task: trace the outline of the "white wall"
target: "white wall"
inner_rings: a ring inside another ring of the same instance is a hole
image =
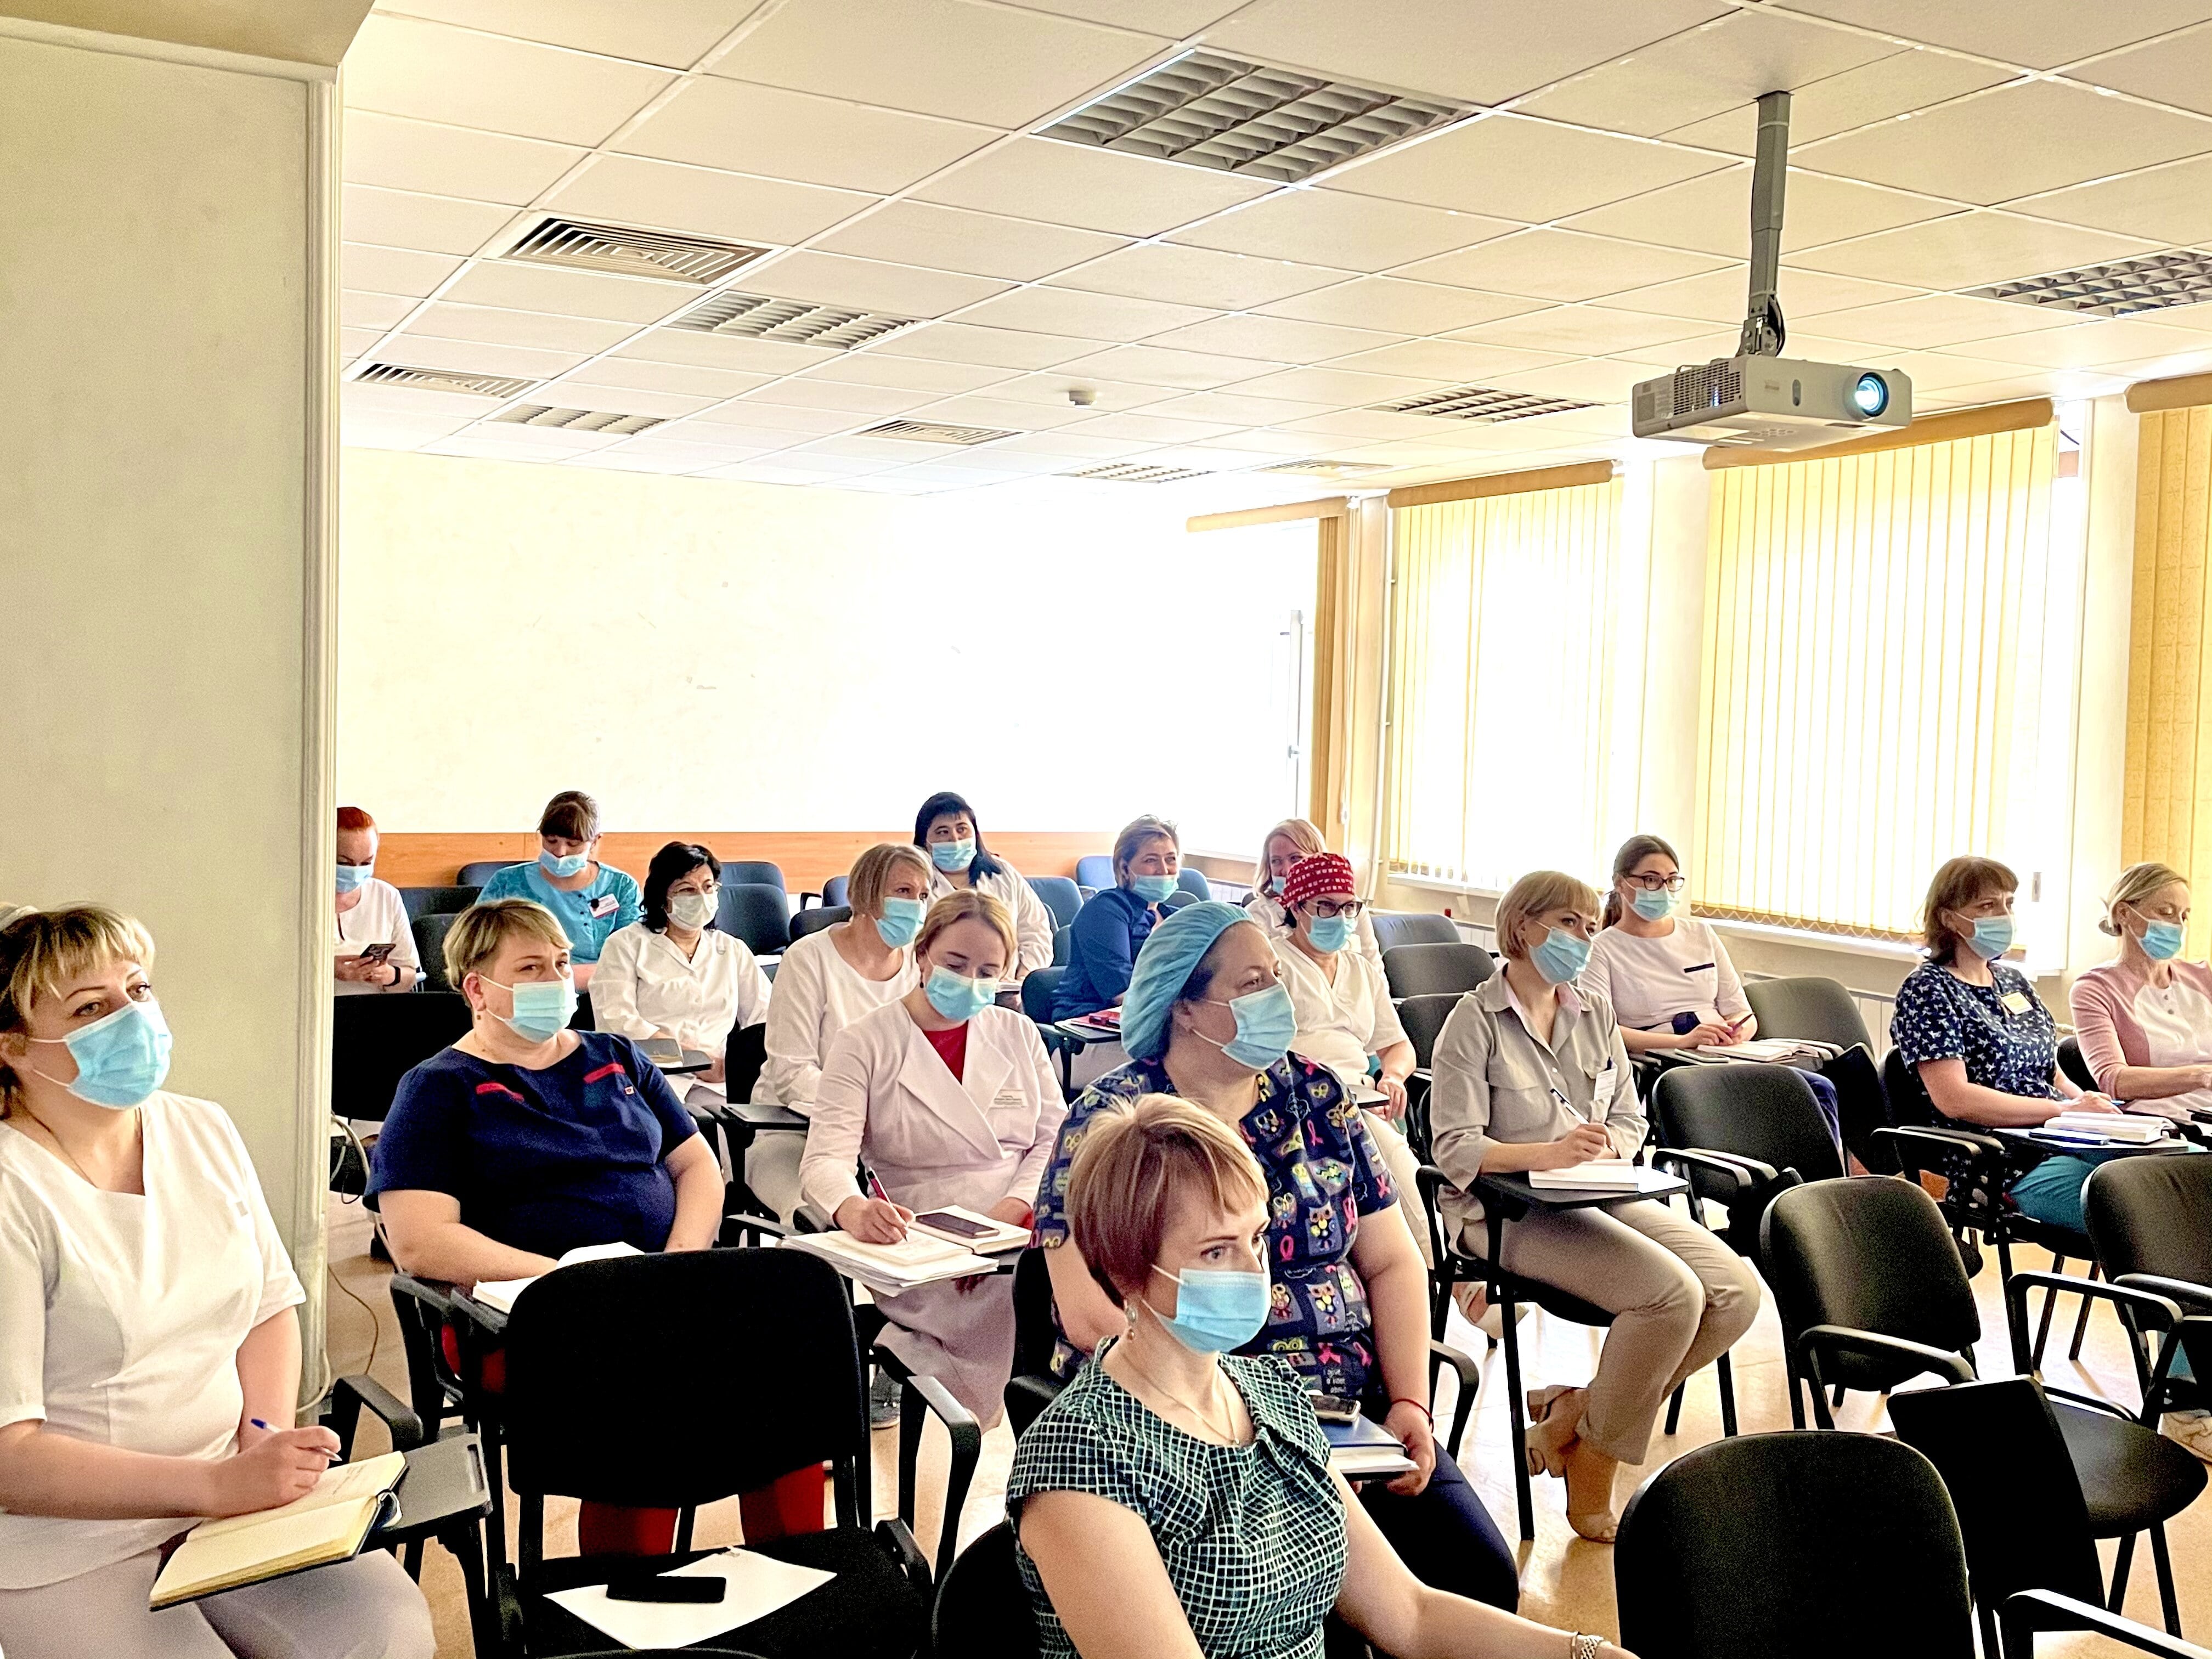
[[[1162,502],[1142,486],[1023,486],[921,499],[351,448],[344,453],[339,710],[339,792],[392,830],[463,831],[527,828],[556,788],[589,789],[617,829],[823,830],[898,825],[931,791],[959,789],[993,827],[1040,830],[1112,827],[1148,810],[1212,826],[1249,799],[1253,839],[1280,815],[1269,781],[1283,769],[1281,735],[1268,730],[1285,618],[1313,592],[1310,526],[1303,560],[1279,536],[1184,531],[1185,505]]]
[[[329,801],[321,661],[327,612],[318,432],[334,398],[324,251],[331,249],[329,73],[165,61],[159,47],[0,21],[0,698],[8,713],[0,756],[0,899],[46,904],[91,897],[138,915],[161,948],[155,979],[177,1037],[172,1087],[219,1100],[240,1126],[310,1296],[310,1350],[319,1344],[328,989]]]

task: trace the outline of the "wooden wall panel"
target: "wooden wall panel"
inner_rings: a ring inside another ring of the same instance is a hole
[[[781,867],[789,891],[819,890],[827,878],[845,873],[860,852],[878,841],[906,841],[911,828],[877,831],[769,832],[708,831],[608,832],[600,845],[603,861],[642,879],[653,854],[671,839],[704,843],[724,860],[769,860]],[[538,854],[537,836],[528,832],[382,832],[376,874],[396,886],[452,885],[462,865],[477,860],[531,859]],[[1090,831],[986,830],[988,846],[1026,875],[1072,875],[1079,855],[1110,853],[1115,829]]]

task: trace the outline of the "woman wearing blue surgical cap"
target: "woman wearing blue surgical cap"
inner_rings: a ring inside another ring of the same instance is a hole
[[[1074,1018],[1122,1003],[1139,950],[1164,913],[1164,903],[1176,891],[1180,871],[1179,833],[1171,823],[1147,815],[1132,821],[1116,836],[1112,861],[1116,886],[1098,890],[1085,902],[1071,928],[1070,961],[1056,994],[1053,1013],[1055,1020]]]
[[[1018,940],[1018,961],[1010,965],[1006,977],[1010,984],[1053,963],[1056,921],[1026,879],[1003,858],[987,849],[974,808],[958,793],[947,791],[929,796],[917,811],[914,840],[932,860],[930,896],[933,900],[963,890],[981,890],[999,899],[1013,919]]]
[[[1401,1440],[1417,1468],[1386,1486],[1367,1486],[1362,1498],[1376,1522],[1423,1583],[1511,1610],[1519,1598],[1515,1560],[1478,1497],[1433,1435],[1428,1400],[1426,1274],[1370,1134],[1335,1073],[1288,1054],[1297,1021],[1273,948],[1261,927],[1230,904],[1201,901],[1171,914],[1152,928],[1138,954],[1122,1003],[1122,1040],[1130,1060],[1087,1087],[1070,1107],[1036,1198],[1036,1241],[1046,1249],[1060,1333],[1054,1370],[1069,1376],[1101,1341],[1127,1331],[1127,1316],[1106,1297],[1072,1237],[1065,1206],[1070,1168],[1091,1121],[1100,1111],[1153,1094],[1174,1094],[1203,1106],[1242,1135],[1267,1176],[1271,1282],[1268,1322],[1242,1352],[1276,1354],[1314,1391],[1351,1401]]]

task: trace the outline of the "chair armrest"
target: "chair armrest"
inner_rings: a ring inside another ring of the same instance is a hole
[[[787,1229],[777,1221],[749,1212],[740,1212],[726,1214],[721,1224],[719,1242],[725,1248],[732,1247],[732,1241],[750,1238],[757,1243],[767,1238],[786,1239],[792,1236],[793,1229]]]
[[[387,1425],[393,1449],[404,1452],[427,1443],[429,1437],[419,1415],[375,1380],[366,1375],[342,1376],[336,1380],[322,1420],[339,1437],[341,1459],[350,1457],[361,1411],[365,1408]]]
[[[1481,1377],[1480,1363],[1463,1352],[1443,1341],[1431,1340],[1428,1344],[1428,1352],[1431,1358],[1453,1370],[1463,1393],[1471,1398],[1479,1388]]]
[[[2002,1646],[2009,1659],[2033,1659],[2035,1633],[2044,1631],[2088,1631],[2127,1646],[2172,1659],[2212,1659],[2205,1649],[2125,1619],[2097,1606],[2041,1589],[2017,1592],[2006,1599],[2002,1608]]]
[[[2212,1312],[2212,1287],[2193,1282],[2155,1274],[2138,1273],[2121,1275],[2112,1283],[2117,1286],[2147,1292],[2179,1304],[2186,1311]]]
[[[441,1316],[453,1311],[458,1287],[449,1283],[409,1273],[402,1270],[395,1270],[389,1280],[392,1291],[423,1304]]]
[[[2162,1331],[2172,1330],[2183,1316],[2183,1309],[2171,1298],[2143,1289],[2041,1271],[2016,1270],[2005,1283],[2007,1324],[2016,1370],[2024,1375],[2032,1374],[2027,1326],[2027,1291],[2035,1287],[2110,1301],[2130,1313],[2148,1328]]]
[[[975,1417],[954,1397],[940,1379],[930,1375],[909,1370],[902,1380],[915,1389],[933,1414],[939,1418],[952,1437],[955,1456],[958,1456],[964,1443],[980,1448],[981,1431]]]
[[[1902,1143],[1916,1142],[1948,1153],[1963,1152],[2002,1159],[2006,1155],[2005,1145],[1996,1136],[1955,1127],[1902,1126],[1878,1127],[1872,1132],[1873,1139],[1887,1139]]]
[[[1480,1366],[1471,1356],[1442,1341],[1432,1340],[1429,1344],[1432,1380],[1436,1364],[1446,1364],[1454,1371],[1458,1381],[1450,1437],[1443,1443],[1456,1458],[1459,1454],[1466,1427],[1479,1392],[1481,1378]],[[1431,1417],[1431,1431],[1436,1431],[1432,1412]]]
[[[878,1522],[873,1531],[878,1540],[927,1603],[932,1594],[933,1583],[930,1567],[912,1534],[911,1530],[902,1520],[893,1518]]]
[[[1755,1183],[1770,1183],[1778,1180],[1778,1173],[1771,1166],[1754,1159],[1698,1149],[1661,1147],[1651,1147],[1649,1159],[1655,1169],[1679,1166],[1677,1173],[1694,1168],[1727,1177],[1738,1195],[1750,1189]]]
[[[794,1211],[793,1233],[826,1233],[836,1230],[835,1221],[811,1204],[803,1203]]]
[[[1973,1368],[1961,1355],[1913,1341],[1839,1326],[1824,1325],[1810,1328],[1801,1334],[1796,1343],[1800,1368],[1814,1385],[1815,1402],[1825,1419],[1826,1410],[1818,1360],[1821,1350],[1856,1351],[1869,1358],[1888,1358],[1913,1361],[1918,1370],[1934,1371],[1954,1384],[1975,1381]]]

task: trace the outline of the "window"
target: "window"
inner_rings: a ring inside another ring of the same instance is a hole
[[[1725,467],[1712,480],[1698,757],[1696,892],[1701,913],[1851,935],[1914,938],[1928,878],[1944,859],[1968,853],[2001,857],[2020,872],[2031,945],[2038,903],[2057,905],[2070,792],[2071,690],[2080,577],[2080,534],[2053,536],[2056,426],[2045,425],[1802,462]],[[2078,512],[2078,481],[2069,480],[2064,513]]]
[[[1384,843],[1392,875],[1498,891],[1532,868],[1601,869],[1634,794],[1633,711],[1642,672],[1644,588],[1649,562],[1624,559],[1620,548],[1621,481],[1615,480],[1402,507],[1393,512],[1391,632]],[[1626,744],[1613,743],[1615,708],[1628,714]]]

